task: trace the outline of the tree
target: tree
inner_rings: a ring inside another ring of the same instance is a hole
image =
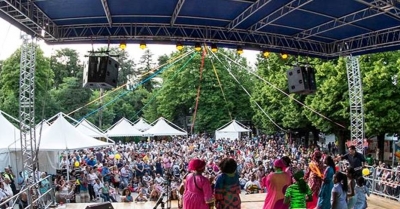
[[[361,57],[361,68],[363,76],[364,107],[365,115],[365,132],[367,136],[378,136],[378,146],[381,150],[380,155],[380,159],[383,159],[383,151],[384,137],[386,133],[396,133],[399,131],[400,123],[400,108],[398,104],[400,103],[400,90],[397,79],[399,77],[400,67],[399,68],[400,61],[399,57],[400,53],[398,50],[393,52],[389,52],[366,55]]]
[[[146,74],[155,67],[155,63],[153,61],[153,55],[150,50],[147,49],[141,57],[139,61],[139,65],[135,72],[135,75],[133,75],[143,81],[144,80],[149,78],[150,74]],[[157,80],[153,79],[150,80],[150,81],[143,84],[143,86],[146,90],[150,92],[153,90],[154,86],[158,84]]]
[[[157,107],[151,106],[146,108],[145,115],[155,117],[153,115],[162,116],[182,126],[186,125],[185,121],[186,117],[192,115],[191,110],[194,111],[196,102],[198,86],[201,84],[199,102],[195,124],[195,132],[212,132],[230,120],[229,112],[231,112],[233,118],[249,118],[249,98],[237,83],[231,77],[225,69],[230,64],[223,58],[222,53],[228,56],[232,56],[233,52],[228,50],[221,49],[219,55],[222,64],[211,55],[205,57],[202,79],[200,81],[200,70],[202,54],[191,55],[183,59],[166,70],[162,75],[162,84],[161,88],[152,92],[153,97],[157,93],[154,103]],[[231,70],[240,80],[247,80],[243,78],[249,74],[241,72],[237,66],[233,66]],[[214,70],[213,65],[214,65],[222,85],[227,100],[225,100],[219,86]],[[171,54],[168,59],[160,58],[165,61],[177,56],[180,53],[186,53],[182,51]],[[238,62],[245,63],[244,58],[238,58]],[[246,82],[241,85],[247,85]],[[251,90],[249,86],[246,87]]]
[[[346,67],[346,60],[343,58],[338,58],[337,60],[321,62],[320,60],[316,60],[312,63],[316,70],[317,92],[313,95],[308,95],[305,102],[310,108],[332,120],[330,121],[323,117],[308,109],[304,109],[304,113],[312,124],[314,126],[318,129],[327,134],[332,133],[339,137],[339,151],[344,152],[344,142],[349,139],[350,134],[349,129],[350,121],[348,89]],[[343,128],[339,125],[345,126]]]
[[[57,50],[54,55],[51,56],[51,67],[53,71],[55,76],[54,79],[54,87],[57,88],[62,84],[64,78],[67,77],[74,77],[78,79],[79,80],[83,80],[83,66],[80,61],[78,52],[76,50],[68,48],[64,48]]]
[[[80,109],[71,116],[77,119],[79,119],[85,115],[88,111],[87,107],[82,107],[89,102],[92,94],[92,91],[89,89],[82,88],[81,84],[81,80],[75,77],[65,77],[60,85],[58,89],[53,89],[51,93],[58,105],[60,111],[65,113],[69,113],[75,110]]]
[[[20,62],[21,52],[19,48],[7,59],[3,63],[2,72],[0,75],[0,109],[4,111],[13,116],[18,116],[19,108],[19,89],[20,67]],[[36,116],[37,122],[43,118],[43,113],[42,109],[44,104],[43,101],[46,101],[46,105],[52,106],[52,100],[48,98],[47,93],[53,84],[54,74],[50,69],[49,60],[43,56],[43,52],[37,45],[36,57],[35,80],[35,84]],[[46,112],[44,117],[48,116]]]

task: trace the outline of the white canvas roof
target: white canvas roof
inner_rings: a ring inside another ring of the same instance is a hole
[[[51,151],[72,150],[88,148],[97,147],[101,147],[111,145],[110,143],[106,143],[86,135],[80,132],[72,125],[66,120],[62,114],[59,114],[57,119],[53,123],[50,127],[49,127],[43,132],[41,137],[39,150],[44,151]]]
[[[135,128],[140,131],[145,131],[151,128],[152,126],[148,123],[142,118],[141,118],[132,126]]]
[[[162,136],[181,135],[187,135],[187,132],[185,131],[176,129],[168,124],[165,119],[161,117],[157,121],[152,127],[143,133],[144,135],[151,136]],[[174,125],[177,127],[174,123],[173,125]]]
[[[105,134],[97,127],[96,126],[85,119],[83,119],[76,127],[77,130],[86,135],[92,137],[105,137]]]
[[[117,137],[136,136],[142,136],[143,134],[142,132],[134,128],[131,122],[125,118],[123,118],[115,124],[108,130],[106,135],[110,137]]]
[[[240,123],[235,120],[233,120],[230,124],[226,126],[226,125],[221,127],[221,128],[217,130],[217,132],[226,133],[230,133],[230,132],[234,133],[235,132],[250,132],[250,130],[245,128],[241,125],[238,124]]]
[[[37,137],[40,132],[41,129],[42,133],[48,128],[50,127],[49,122],[48,124],[46,120],[42,120],[42,122],[38,123],[35,128],[36,130],[35,129],[36,133],[36,135]]]
[[[4,115],[5,113],[1,111],[0,112],[0,149],[3,148],[8,148],[9,145],[13,144],[16,140],[20,139],[20,131],[10,122],[6,119]]]

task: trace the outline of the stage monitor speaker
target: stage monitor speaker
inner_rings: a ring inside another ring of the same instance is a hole
[[[107,202],[103,203],[93,204],[86,207],[86,209],[114,209],[111,203],[110,202]]]
[[[83,85],[84,88],[98,88],[109,89],[117,86],[118,78],[119,63],[115,60],[109,56],[90,56],[87,64],[84,70]]]
[[[292,69],[287,71],[288,85],[289,89],[289,93],[300,93],[306,91],[308,91],[309,87],[308,80],[307,72],[305,68],[306,67],[297,67],[297,66]]]

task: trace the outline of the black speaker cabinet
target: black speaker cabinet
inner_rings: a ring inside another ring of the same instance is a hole
[[[119,63],[111,57],[107,56],[90,56],[87,64],[84,70],[83,79],[83,88],[98,88],[109,89],[117,86],[118,79],[118,75]]]
[[[86,207],[86,209],[114,209],[111,203],[110,202],[107,202],[103,203],[93,204]]]
[[[292,69],[287,71],[288,85],[289,89],[289,93],[298,93],[306,91],[308,91],[309,87],[308,80],[307,72],[305,68],[306,67],[295,67]]]

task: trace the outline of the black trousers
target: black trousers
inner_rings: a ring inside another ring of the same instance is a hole
[[[90,198],[90,200],[96,199],[95,191],[94,190],[93,185],[89,184],[88,186],[88,190]]]

